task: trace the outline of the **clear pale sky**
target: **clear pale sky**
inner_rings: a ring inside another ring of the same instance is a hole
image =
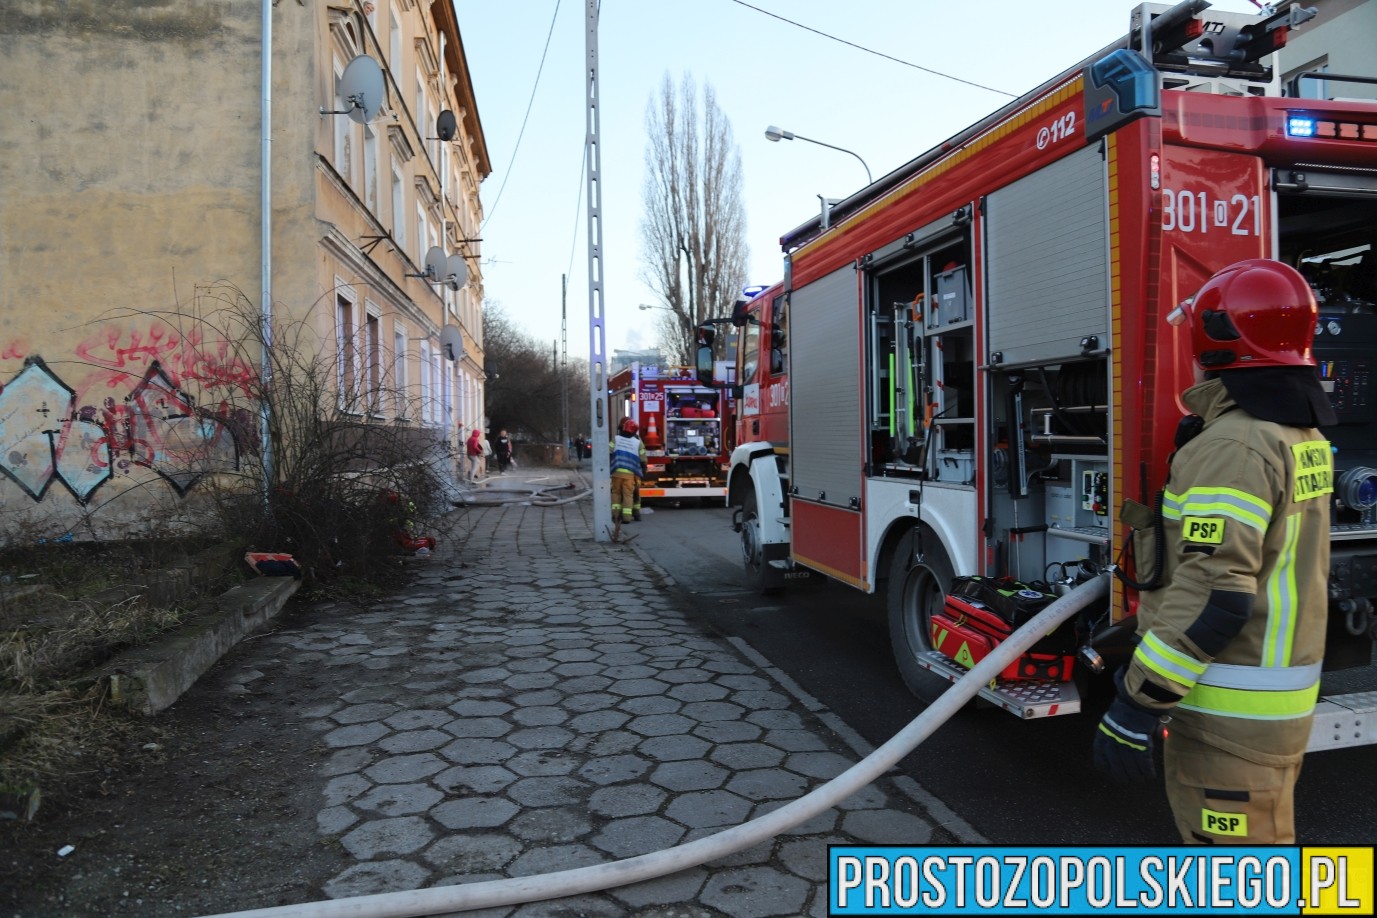
[[[660,302],[640,278],[640,229],[646,146],[645,115],[667,72],[676,85],[685,73],[712,86],[742,156],[751,283],[770,284],[783,277],[778,236],[818,214],[820,195],[842,199],[865,186],[865,168],[854,156],[801,140],[769,142],[763,134],[769,124],[856,153],[877,180],[1021,94],[1125,35],[1134,4],[1112,0],[1066,0],[1042,4],[1004,0],[748,0],[752,6],[870,50],[854,48],[730,0],[602,0],[599,27],[600,118],[606,351],[654,347],[661,311],[636,308]],[[586,119],[584,0],[454,0],[493,172],[482,185],[485,295],[536,338],[554,343],[561,338],[561,275],[568,275],[568,350],[571,357],[588,355],[587,213],[583,168]],[[1250,0],[1217,0],[1219,11],[1256,12]],[[931,70],[990,88],[986,90],[934,74]]]

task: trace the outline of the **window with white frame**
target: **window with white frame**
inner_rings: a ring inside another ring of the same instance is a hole
[[[364,133],[364,195],[366,207],[376,215],[378,207],[379,138],[372,125],[365,125],[363,129]]]
[[[419,351],[420,419],[423,423],[429,420],[432,407],[432,392],[430,382],[431,347],[428,340],[422,340]]]
[[[454,408],[454,362],[447,359],[441,361],[443,401],[443,415],[441,422],[447,431],[453,429],[455,421]]]
[[[393,337],[393,384],[395,391],[395,411],[398,418],[410,418],[407,366],[408,354],[407,330],[401,323],[395,323]]]
[[[369,413],[378,414],[382,412],[383,363],[380,313],[377,306],[370,302],[365,302],[365,311],[363,343],[364,350],[362,367],[366,389],[366,404]]]
[[[406,242],[405,197],[405,185],[403,177],[399,169],[394,165],[392,171],[392,218],[394,239],[399,248],[405,249]]]
[[[417,264],[423,264],[427,245],[432,236],[425,207],[418,201],[416,210],[417,228],[417,241],[418,253]]]
[[[345,289],[338,289],[336,293],[337,373],[338,403],[341,408],[348,409],[352,408],[357,390],[358,370],[358,353],[354,312],[355,302]]]
[[[422,138],[430,137],[432,125],[421,124],[429,109],[425,75],[418,67],[415,75],[416,79],[415,106],[412,116],[418,121],[417,128]]]
[[[402,84],[401,78],[403,61],[403,37],[400,16],[394,4],[390,4],[389,15],[389,69],[392,75],[394,84],[398,86]]]
[[[430,368],[433,398],[430,419],[431,425],[440,426],[443,422],[443,413],[442,396],[443,390],[442,375],[442,359],[437,347],[431,354],[431,363]]]
[[[335,171],[347,181],[351,179],[351,161],[352,157],[350,145],[353,121],[346,115],[333,115],[332,122],[334,139],[333,164]],[[340,81],[343,75],[344,65],[337,55],[333,60],[333,77],[335,86],[333,110],[338,112],[347,110],[348,104],[339,92]]]

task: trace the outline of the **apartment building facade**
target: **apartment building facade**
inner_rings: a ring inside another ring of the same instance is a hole
[[[339,0],[335,2],[194,0],[108,4],[25,0],[0,10],[1,74],[11,91],[0,150],[0,539],[146,532],[183,513],[207,474],[241,463],[257,446],[244,406],[263,370],[252,323],[270,315],[275,347],[309,349],[332,365],[342,404],[358,405],[366,422],[407,426],[422,440],[459,443],[459,428],[483,425],[482,287],[479,185],[491,170],[453,6],[446,0]],[[340,92],[340,78],[357,57],[371,58],[382,77],[384,96],[369,121]],[[427,253],[444,252],[461,278],[426,277]]]

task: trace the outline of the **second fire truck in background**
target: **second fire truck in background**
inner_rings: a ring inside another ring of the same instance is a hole
[[[659,367],[637,363],[625,367],[608,380],[614,429],[624,416],[636,420],[646,452],[646,473],[640,492],[643,500],[664,499],[679,500],[697,498],[719,505],[725,496],[728,450],[724,420],[728,398],[724,391],[700,384],[692,367]]]

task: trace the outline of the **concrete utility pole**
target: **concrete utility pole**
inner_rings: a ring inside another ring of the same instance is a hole
[[[569,429],[569,395],[567,359],[568,332],[567,323],[567,275],[562,275],[562,306],[560,376],[562,409],[561,442],[565,451],[566,464],[570,464],[569,450],[571,445],[571,435]]]
[[[589,347],[590,434],[592,449],[593,532],[597,542],[612,541],[611,519],[610,455],[606,445],[610,440],[610,420],[607,409],[607,374],[602,280],[604,273],[601,256],[601,202],[598,95],[598,12],[600,0],[586,0],[587,159],[588,223]]]

